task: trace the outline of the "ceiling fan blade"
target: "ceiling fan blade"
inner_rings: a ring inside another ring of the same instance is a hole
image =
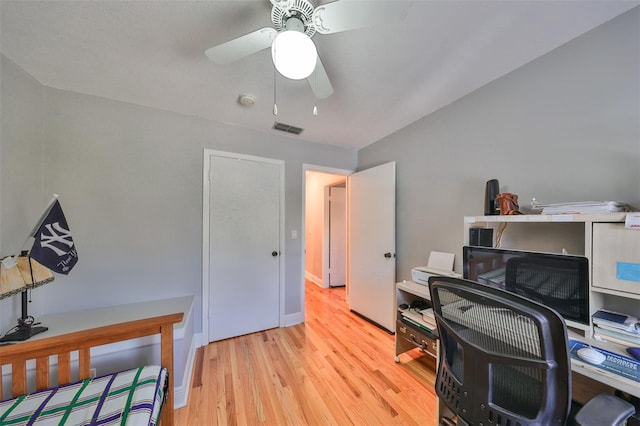
[[[220,64],[227,64],[245,57],[267,48],[270,47],[277,34],[276,30],[270,27],[266,27],[221,44],[210,48],[205,51],[206,56],[215,63]]]
[[[318,56],[315,69],[312,73],[307,79],[308,82],[316,98],[321,99],[329,97],[333,92],[333,88],[330,81],[328,76],[319,56]]]
[[[270,1],[273,6],[281,8],[287,10],[289,9],[289,6],[290,0],[270,0]]]
[[[328,34],[366,27],[386,22],[405,19],[408,9],[408,2],[392,1],[359,1],[339,0],[334,2],[318,6],[313,13],[312,19],[317,31],[322,34]]]

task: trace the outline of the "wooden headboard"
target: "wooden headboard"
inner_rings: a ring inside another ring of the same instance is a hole
[[[163,425],[173,425],[174,414],[173,387],[172,382],[174,378],[173,363],[173,325],[182,321],[183,313],[175,313],[103,326],[79,331],[0,347],[0,366],[10,364],[12,373],[11,380],[12,396],[2,396],[2,377],[0,373],[0,401],[27,393],[27,382],[26,365],[28,360],[36,360],[36,390],[42,390],[57,385],[72,383],[71,374],[71,353],[77,350],[79,363],[78,370],[79,381],[90,378],[91,363],[90,358],[91,347],[157,334],[161,334],[161,365],[166,368],[169,374],[169,389],[160,419]],[[57,356],[58,374],[58,383],[50,383],[49,356]]]

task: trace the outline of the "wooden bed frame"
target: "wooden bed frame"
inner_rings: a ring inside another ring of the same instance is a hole
[[[27,383],[26,364],[28,360],[36,360],[36,390],[42,390],[57,385],[62,385],[77,381],[71,379],[71,352],[78,351],[78,369],[79,381],[90,378],[91,372],[90,351],[93,347],[155,334],[161,334],[161,365],[168,370],[169,390],[160,417],[163,426],[174,425],[173,373],[173,325],[182,321],[183,313],[176,313],[98,327],[50,337],[45,337],[31,341],[27,341],[0,347],[0,366],[10,364],[12,373],[11,382],[12,396],[2,397],[2,377],[0,369],[0,401],[27,393]],[[58,375],[58,383],[50,383],[49,357],[57,355]]]

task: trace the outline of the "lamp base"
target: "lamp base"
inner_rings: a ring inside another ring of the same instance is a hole
[[[9,333],[4,336],[0,338],[0,342],[23,341],[28,339],[32,337],[37,334],[47,331],[49,329],[46,327],[35,327],[28,325],[19,325],[17,330],[15,332]]]

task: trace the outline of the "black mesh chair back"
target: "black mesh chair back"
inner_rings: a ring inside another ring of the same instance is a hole
[[[570,409],[571,391],[570,361],[567,346],[567,334],[564,322],[558,313],[540,304],[502,290],[482,285],[468,280],[445,277],[431,277],[429,283],[433,307],[440,337],[440,353],[436,384],[436,392],[440,401],[454,417],[469,424],[521,426],[526,425],[563,425]]]

